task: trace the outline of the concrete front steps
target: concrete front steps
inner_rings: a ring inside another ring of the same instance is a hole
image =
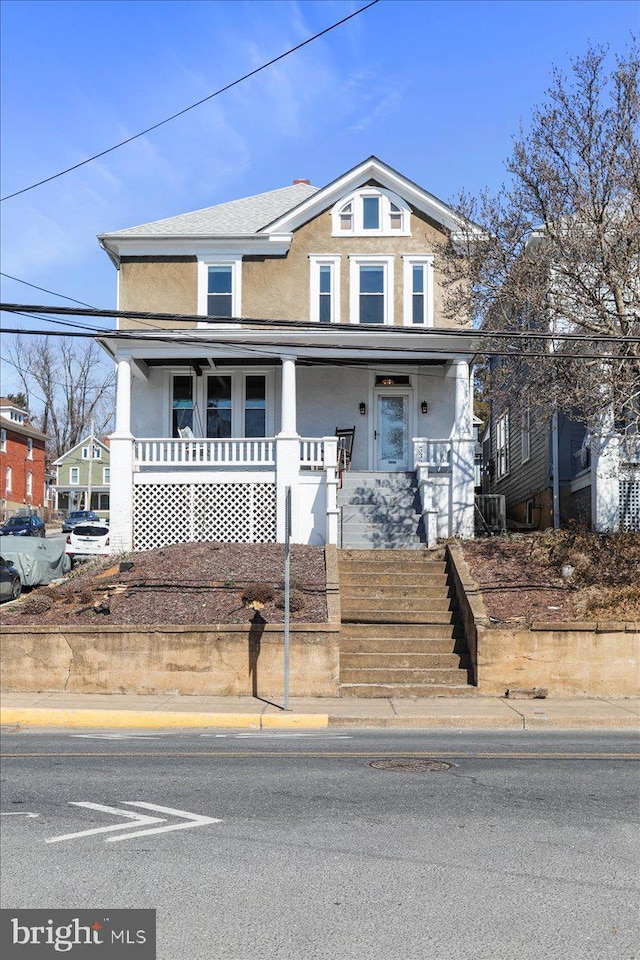
[[[415,472],[344,471],[341,488],[338,492],[338,503],[341,519],[341,546],[346,549],[419,549],[424,546],[424,532],[421,514],[421,505]]]
[[[476,689],[469,684],[470,665],[464,634],[458,621],[448,582],[446,565],[442,554],[434,551],[353,549],[338,551],[338,566],[342,619],[340,647],[340,688],[342,697],[398,697],[473,696]]]

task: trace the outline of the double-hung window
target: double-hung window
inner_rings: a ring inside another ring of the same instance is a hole
[[[510,466],[509,459],[509,414],[506,412],[498,418],[496,425],[496,473],[497,479],[504,477],[509,473]]]
[[[103,467],[103,484],[107,485],[110,484],[110,467]]]
[[[237,318],[241,316],[241,257],[224,256],[219,258],[206,257],[199,260],[198,267],[198,313],[204,317],[211,317],[225,319]]]
[[[309,256],[310,264],[310,320],[325,324],[340,322],[340,257],[335,255],[314,255]]]
[[[404,283],[404,325],[409,326],[433,326],[433,257],[429,255],[416,256],[407,254],[403,257]]]
[[[207,377],[207,404],[206,408],[207,422],[207,437],[215,439],[224,439],[232,437],[232,378],[228,375],[216,375]]]
[[[73,467],[70,467],[69,472],[69,481],[70,485],[78,485],[80,481],[79,476],[79,469],[78,465]]]
[[[393,324],[393,256],[378,257],[374,256],[352,256],[350,260],[350,319],[352,323],[371,325]]]
[[[266,378],[261,375],[247,375],[245,379],[244,402],[244,436],[252,438],[266,437]]]

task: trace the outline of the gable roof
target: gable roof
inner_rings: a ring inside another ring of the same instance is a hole
[[[91,435],[89,434],[64,453],[57,459],[52,462],[52,466],[56,466],[62,464],[70,455],[83,446],[88,445],[91,441]],[[93,444],[101,447],[107,454],[111,453],[108,444],[94,436],[93,440]]]
[[[296,207],[317,192],[318,188],[307,184],[299,183],[293,185],[183,214],[114,232],[99,235],[99,239],[121,238],[199,237],[255,235],[267,225]]]

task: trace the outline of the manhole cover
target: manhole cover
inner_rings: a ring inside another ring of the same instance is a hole
[[[390,770],[414,773],[446,771],[454,765],[448,762],[436,759],[420,758],[386,758],[375,760],[370,762],[370,766],[379,769]]]

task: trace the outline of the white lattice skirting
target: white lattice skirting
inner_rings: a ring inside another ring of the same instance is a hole
[[[619,486],[620,529],[626,531],[640,531],[640,481],[620,481]]]
[[[134,489],[133,520],[133,534],[134,548],[142,550],[177,543],[201,541],[262,543],[276,541],[276,488],[274,483],[203,483],[197,484],[159,483],[136,485]]]

